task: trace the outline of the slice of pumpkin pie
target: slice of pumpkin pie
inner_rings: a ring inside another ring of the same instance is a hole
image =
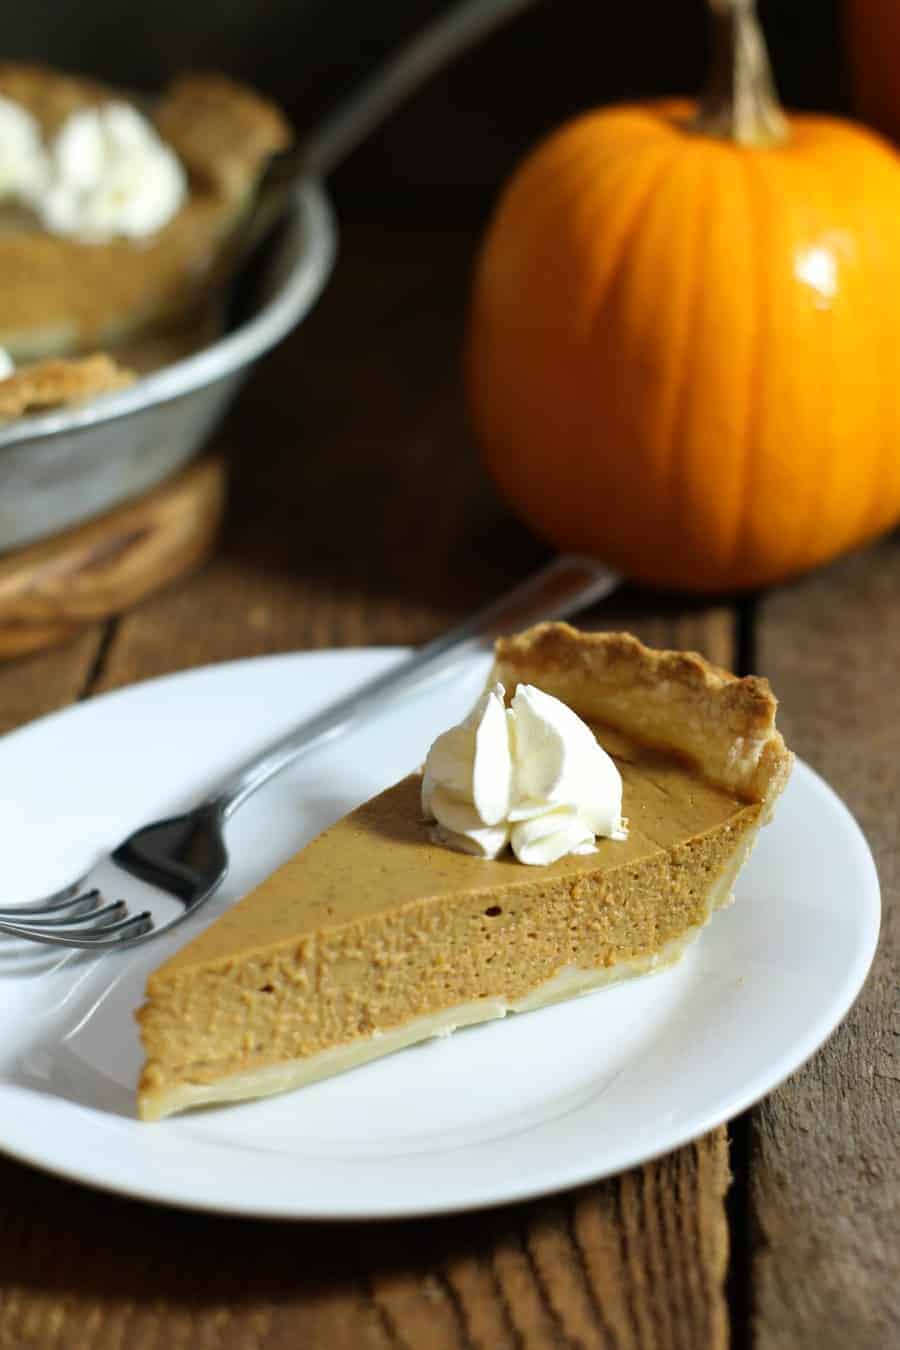
[[[199,1104],[250,1098],[296,1087],[460,1026],[531,1009],[672,963],[730,895],[736,875],[789,776],[792,758],[775,726],[776,701],[764,679],[737,679],[694,654],[651,650],[628,634],[583,634],[564,624],[548,624],[498,642],[488,691],[469,720],[437,740],[424,767],[339,820],[151,975],[139,1021],[147,1058],[138,1089],[139,1114],[148,1121]]]

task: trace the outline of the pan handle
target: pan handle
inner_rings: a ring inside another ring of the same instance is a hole
[[[512,18],[534,4],[536,0],[463,0],[435,19],[373,73],[306,138],[284,156],[283,171],[293,169],[294,175],[326,176],[354,150],[400,105],[436,73]]]

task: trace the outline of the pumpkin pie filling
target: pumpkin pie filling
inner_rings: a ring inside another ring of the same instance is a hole
[[[152,975],[139,1021],[148,1058],[139,1089],[139,1112],[148,1120],[195,1104],[256,1096],[315,1080],[436,1033],[563,998],[673,961],[730,894],[733,881],[790,767],[778,733],[733,742],[726,783],[712,781],[677,744],[685,728],[676,722],[668,746],[658,729],[652,745],[628,730],[590,717],[588,721],[621,773],[628,839],[598,839],[596,852],[529,868],[508,854],[488,861],[432,843],[420,809],[420,774],[411,775],[338,821]],[[531,642],[563,641],[563,664],[536,662],[550,687],[573,677],[569,657],[583,649],[564,624],[535,629]],[[727,676],[704,663],[686,673],[702,697],[684,699],[687,719],[710,694],[734,713]],[[732,681],[752,710],[743,730],[759,729],[758,689]],[[508,687],[517,661],[513,644],[497,656]],[[630,638],[624,648],[645,675],[645,649]],[[768,790],[759,791],[760,760],[773,752]],[[654,696],[638,701],[652,730]],[[741,753],[748,756],[743,774],[733,769]],[[534,676],[534,648],[529,655],[529,677]]]

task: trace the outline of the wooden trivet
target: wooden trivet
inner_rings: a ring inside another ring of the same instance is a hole
[[[62,534],[0,557],[0,661],[62,643],[74,637],[86,625],[108,618],[201,564],[211,553],[224,511],[226,472],[222,459],[211,454],[136,500]]]

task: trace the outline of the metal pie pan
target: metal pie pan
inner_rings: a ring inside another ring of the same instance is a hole
[[[183,467],[198,453],[257,362],[305,317],[319,296],[331,272],[336,251],[336,226],[325,194],[318,182],[306,179],[292,192],[285,226],[266,264],[251,315],[226,335],[200,351],[139,379],[134,385],[77,407],[21,419],[0,430],[0,550],[4,552],[64,531],[150,489]]]

